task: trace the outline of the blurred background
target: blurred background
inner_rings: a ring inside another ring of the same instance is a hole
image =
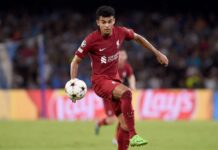
[[[85,98],[75,104],[70,101],[63,90],[65,84],[70,78],[70,64],[75,52],[85,37],[96,28],[95,17],[95,10],[102,5],[112,5],[116,10],[116,24],[131,28],[145,37],[158,49],[168,56],[170,64],[166,68],[158,64],[154,56],[147,50],[133,42],[123,43],[128,55],[128,61],[132,65],[136,78],[136,86],[138,90],[133,91],[133,102],[137,121],[139,122],[139,132],[149,129],[149,134],[154,136],[160,147],[152,145],[148,149],[163,149],[172,150],[176,148],[205,150],[206,149],[217,149],[218,147],[215,143],[215,138],[208,140],[209,134],[216,134],[218,126],[215,122],[218,118],[218,25],[218,15],[215,1],[199,1],[195,0],[187,1],[163,0],[145,1],[141,0],[127,1],[121,0],[117,1],[103,0],[82,1],[64,0],[11,0],[1,2],[0,9],[0,130],[0,148],[7,149],[13,149],[25,147],[29,149],[31,145],[26,145],[21,141],[10,143],[10,139],[19,139],[12,133],[24,130],[35,131],[36,137],[44,138],[47,132],[54,132],[53,138],[62,134],[64,141],[54,141],[53,146],[58,143],[58,148],[62,149],[67,140],[70,149],[79,143],[79,149],[91,149],[90,145],[94,144],[93,149],[99,149],[95,140],[85,146],[77,138],[75,145],[65,137],[72,125],[62,124],[68,131],[56,133],[60,125],[54,123],[54,128],[48,130],[51,125],[47,122],[37,123],[23,122],[23,120],[34,121],[42,119],[49,120],[72,121],[79,126],[83,126],[82,122],[86,121],[88,127],[92,129],[93,122],[105,116],[102,101],[91,89],[90,75],[91,71],[89,57],[85,58],[80,66],[78,78],[84,80],[89,88]],[[172,143],[171,147],[167,146],[167,140],[172,141],[173,137],[182,138],[181,142],[190,137],[193,144],[188,146],[183,143]],[[151,131],[159,131],[163,127],[172,137],[161,136]],[[49,149],[48,144],[37,142],[41,147],[36,146],[33,139],[31,146],[40,149]],[[177,123],[171,125],[163,123],[167,121],[186,121],[181,124]],[[199,135],[204,128],[211,129],[203,135]],[[188,121],[196,121],[191,126],[187,125]],[[186,137],[186,128],[192,136]],[[146,124],[149,120],[158,120],[158,122],[153,122]],[[180,132],[174,135],[170,130]],[[176,137],[185,132],[185,136]],[[23,138],[29,137],[30,135],[24,134]],[[108,134],[114,131],[109,128]],[[72,133],[80,129],[74,128]],[[202,139],[208,142],[201,143]],[[53,142],[52,138],[47,143]],[[115,149],[109,145],[109,149]]]
[[[218,37],[217,18],[214,6],[211,2],[206,4],[197,1],[185,2],[179,2],[167,0],[151,2],[137,1],[133,3],[127,3],[124,1],[110,2],[105,2],[114,6],[117,12],[117,24],[126,26],[143,35],[161,51],[169,57],[170,63],[169,67],[164,68],[157,63],[156,60],[149,51],[143,50],[143,48],[132,42],[128,42],[125,47],[129,55],[129,61],[133,67],[136,76],[138,88],[206,88],[217,89],[218,75],[217,69],[218,63],[217,59],[218,53],[218,47],[217,43]],[[84,37],[96,28],[95,19],[95,9],[102,4],[104,4],[104,1],[95,1],[82,3],[71,1],[27,1],[11,1],[2,6],[0,14],[1,18],[0,23],[1,59],[1,64],[0,68],[1,72],[0,88],[40,88],[40,66],[44,65],[44,73],[45,83],[47,88],[63,88],[64,84],[69,78],[69,64],[74,54]],[[90,88],[90,63],[88,58],[84,63],[83,67],[79,72],[79,78],[86,81]],[[39,49],[37,39],[38,35],[43,35],[44,52],[40,55],[43,58],[42,63],[39,63]]]

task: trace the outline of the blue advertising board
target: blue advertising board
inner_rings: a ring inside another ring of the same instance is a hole
[[[218,92],[217,90],[214,94],[214,114],[213,115],[215,120],[218,120]]]

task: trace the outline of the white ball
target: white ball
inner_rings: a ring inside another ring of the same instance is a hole
[[[68,81],[65,85],[65,90],[70,99],[74,101],[82,99],[85,95],[87,91],[87,87],[85,82],[81,80],[77,79],[72,79]]]

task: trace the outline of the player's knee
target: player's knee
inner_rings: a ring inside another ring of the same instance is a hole
[[[122,95],[121,98],[124,99],[131,100],[132,98],[132,92],[130,90],[126,90]]]

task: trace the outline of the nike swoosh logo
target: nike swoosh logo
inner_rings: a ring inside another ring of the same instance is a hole
[[[99,51],[103,51],[107,48],[100,48]]]

